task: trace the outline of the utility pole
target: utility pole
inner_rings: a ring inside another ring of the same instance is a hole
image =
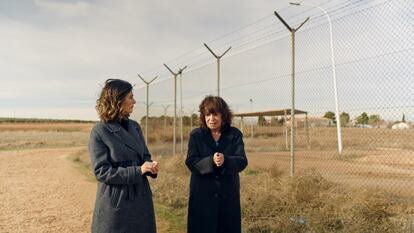
[[[183,154],[183,114],[182,97],[182,71],[179,75],[180,79],[180,152],[182,156]]]
[[[169,105],[162,105],[162,106],[164,110],[164,137],[166,134],[166,129],[167,121],[166,123],[167,117],[167,109],[171,106]]]
[[[177,109],[177,76],[183,72],[183,70],[187,68],[187,66],[183,67],[185,68],[180,68],[177,73],[173,72],[164,62],[164,65],[170,72],[173,76],[174,80],[174,111],[173,130],[173,154],[175,157],[176,153],[176,127]]]
[[[291,175],[293,178],[295,171],[295,153],[294,155],[295,149],[295,96],[295,34],[309,19],[309,17],[304,20],[296,29],[290,27],[276,11],[274,13],[276,16],[284,25],[291,33],[292,53],[292,76],[291,80],[292,84],[291,91],[291,99],[292,103],[291,110],[291,160]]]
[[[251,139],[253,140],[254,135],[253,128],[254,118],[253,116],[253,121],[251,123]],[[254,99],[250,98],[250,112],[253,113],[253,100]]]
[[[180,107],[180,152],[182,156],[183,154],[183,115],[184,113],[182,105]]]
[[[217,96],[220,96],[220,61],[223,56],[231,49],[231,45],[222,55],[219,56],[214,53],[208,46],[205,42],[204,45],[212,54],[217,60]]]
[[[146,81],[142,76],[138,74],[139,78],[146,84],[146,117],[145,134],[145,141],[148,145],[148,126],[149,108],[149,103],[148,105],[149,97],[149,85],[159,76],[154,77],[151,81]]]

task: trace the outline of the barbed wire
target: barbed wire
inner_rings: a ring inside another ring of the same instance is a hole
[[[340,63],[337,63],[336,66],[339,67],[351,64],[375,59],[392,55],[404,53],[411,51],[414,51],[414,48],[406,48],[408,49],[403,49],[386,53],[369,56]],[[283,74],[264,79],[242,83],[237,84],[223,87],[222,90],[228,90],[239,87],[253,85],[285,78],[291,76],[291,73]],[[296,72],[297,76],[298,74],[297,79],[301,79],[305,76],[301,76],[301,75],[312,72],[320,70],[329,69],[332,65],[326,65],[318,67],[304,70]],[[200,92],[201,93],[185,96],[183,96],[182,100],[192,99],[193,97],[197,97],[208,94],[212,93],[216,90],[211,89],[211,90]],[[166,99],[154,102],[155,103],[172,103],[173,101],[171,98]]]
[[[255,48],[277,41],[282,40],[289,36],[289,35],[280,23],[275,23],[270,26],[278,25],[277,30],[273,29],[268,32],[264,33],[260,35],[255,35],[256,39],[246,42],[237,47],[234,42],[238,40],[246,39],[248,37],[241,37],[227,44],[233,44],[232,48],[233,52],[231,53],[227,56],[223,58],[223,60],[228,59],[239,54],[243,53]],[[344,18],[378,7],[392,0],[378,1],[377,0],[371,1],[367,1],[357,0],[357,1],[345,4],[344,3],[335,5],[328,9],[333,22],[337,21]],[[184,62],[189,68],[186,73],[187,74],[198,70],[202,68],[215,62],[204,48],[197,49],[205,51],[192,58],[193,60],[203,56],[207,58],[203,58],[190,62]],[[345,10],[343,9],[351,10],[359,8],[362,6],[369,4],[373,2],[380,2],[370,7],[359,9],[358,11],[347,14],[345,14],[340,17],[334,17],[344,13],[339,10]],[[308,17],[312,17],[314,23],[318,22],[318,19],[322,21],[324,17],[325,17],[323,13],[316,13]],[[158,80],[154,84],[162,82],[168,80],[170,77],[166,71],[164,75],[159,75]],[[326,23],[318,25],[311,27],[305,28],[299,33],[302,33],[322,26]],[[264,43],[247,47],[247,45],[250,45],[268,38],[274,38]],[[275,17],[272,15],[264,17],[254,23],[249,25],[254,25],[265,18],[270,18],[270,16]],[[146,86],[141,86],[136,89],[144,88]],[[234,52],[237,49],[242,50],[238,52]],[[281,35],[280,37],[276,37],[277,35]],[[294,22],[298,24],[298,21]],[[289,8],[284,8],[285,10]],[[310,11],[311,9],[307,10]]]

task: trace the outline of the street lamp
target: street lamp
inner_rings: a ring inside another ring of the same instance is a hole
[[[333,37],[331,20],[329,15],[325,9],[319,6],[311,4],[297,3],[292,2],[289,4],[297,6],[306,6],[310,7],[317,8],[322,11],[327,18],[329,26],[330,39],[331,55],[331,60],[332,72],[334,84],[335,106],[336,115],[335,113],[336,118],[338,147],[339,156],[343,154],[342,153],[343,148],[342,144],[341,125],[339,112],[338,95],[337,90],[336,71],[334,53]]]

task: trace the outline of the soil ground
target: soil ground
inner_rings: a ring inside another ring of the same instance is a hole
[[[52,149],[37,149],[13,151],[6,151],[0,152],[0,232],[5,233],[49,232],[57,233],[90,232],[91,223],[96,191],[96,183],[75,168],[73,162],[68,159],[69,155],[79,150],[79,148]],[[161,233],[166,231],[168,223],[158,218],[157,219],[157,227]]]
[[[360,157],[349,159],[341,159],[332,156],[333,152],[307,151],[299,151],[295,152],[295,171],[301,171],[314,168],[329,180],[355,187],[375,188],[396,194],[407,196],[412,196],[414,192],[414,154],[412,151],[396,150],[392,151],[388,150],[386,151],[366,151],[358,153]],[[265,153],[251,153],[248,155],[249,161],[249,167],[261,170],[277,169],[289,175],[291,166],[291,159],[290,152],[267,152]]]

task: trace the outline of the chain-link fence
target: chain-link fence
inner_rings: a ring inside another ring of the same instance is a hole
[[[220,54],[230,46],[230,50],[220,61],[220,94],[230,105],[234,113],[253,113],[254,116],[234,117],[234,125],[243,131],[249,162],[248,174],[267,173],[289,177],[294,166],[295,175],[313,169],[326,180],[339,186],[367,190],[371,193],[387,195],[382,206],[394,206],[388,195],[395,197],[413,199],[414,187],[414,64],[414,2],[406,0],[386,0],[352,1],[320,1],[317,5],[326,10],[326,14],[319,8],[302,5],[290,6],[276,11],[292,28],[296,27],[308,17],[311,17],[295,34],[295,109],[299,111],[295,118],[294,164],[292,160],[291,126],[292,90],[292,47],[291,34],[273,13],[246,26],[207,43],[215,53]],[[176,103],[176,112],[179,117],[181,105],[183,112],[183,137],[180,129],[181,119],[177,118],[177,153],[185,154],[186,142],[190,129],[198,126],[198,105],[206,94],[217,94],[217,63],[212,54],[200,42],[200,47],[165,63],[175,71],[185,66],[189,67],[177,76]],[[172,148],[173,135],[172,120],[174,113],[174,80],[168,70],[161,67],[143,74],[149,79],[156,75],[160,76],[150,87],[150,99],[149,144],[155,151],[160,142]],[[286,219],[298,233],[312,219],[302,211],[292,211]],[[136,98],[139,102],[137,118],[145,117],[146,92],[144,88],[136,90]],[[413,214],[412,201],[405,199],[403,211],[391,213]],[[261,226],[274,215],[262,212],[257,224]],[[331,230],[339,229],[345,232],[358,232],[348,228],[340,228],[344,223],[334,223]],[[404,216],[396,229],[412,229],[412,223],[403,223]],[[330,36],[327,15],[332,20],[332,42]],[[339,112],[341,138],[338,137],[337,118]],[[378,228],[373,232],[386,232],[392,228]],[[308,232],[326,232],[317,228],[313,228]],[[338,83],[334,84],[333,69]],[[337,145],[342,142],[342,151]],[[336,59],[333,67],[332,55]],[[185,141],[181,147],[181,137]]]

